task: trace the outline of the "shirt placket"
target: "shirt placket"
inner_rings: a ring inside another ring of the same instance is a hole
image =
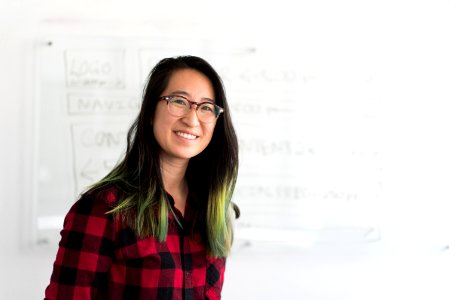
[[[184,283],[185,299],[193,299],[192,293],[193,291],[192,269],[192,256],[189,245],[188,238],[184,236],[183,241],[183,250],[181,255],[183,256],[183,265]]]
[[[175,214],[179,222],[180,223],[176,222],[176,226],[179,236],[180,251],[181,265],[183,277],[183,300],[194,300],[193,291],[193,283],[192,272],[193,268],[192,263],[192,255],[189,242],[189,238],[186,234],[186,229],[185,227],[187,224],[181,213],[177,209],[173,207],[174,209],[173,213]]]

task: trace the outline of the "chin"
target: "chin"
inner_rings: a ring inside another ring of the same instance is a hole
[[[188,160],[198,155],[203,152],[205,148],[189,147],[178,147],[173,149],[169,152],[170,156],[180,159],[184,159]]]
[[[173,155],[180,159],[184,159],[188,160],[198,155],[200,152],[185,152],[181,153],[177,153]]]

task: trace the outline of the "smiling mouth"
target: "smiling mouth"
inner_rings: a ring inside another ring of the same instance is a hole
[[[175,131],[176,135],[177,135],[183,138],[191,140],[194,140],[199,137],[198,136],[182,132],[177,131],[176,133]]]

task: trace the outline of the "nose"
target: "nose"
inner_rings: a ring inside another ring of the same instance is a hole
[[[184,123],[185,123],[191,127],[195,127],[200,125],[200,122],[198,118],[197,111],[197,106],[195,105],[191,105],[190,110],[186,113],[182,119]]]

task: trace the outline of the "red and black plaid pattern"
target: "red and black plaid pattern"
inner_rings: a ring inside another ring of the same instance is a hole
[[[107,213],[117,198],[113,189],[93,196],[84,196],[74,204],[66,216],[50,283],[45,292],[45,299],[109,299],[220,299],[225,269],[225,258],[214,258],[207,255],[203,244],[199,243],[200,238],[190,235],[184,235],[183,231],[175,221],[173,215],[169,215],[169,228],[166,242],[159,242],[157,238],[138,239],[130,228],[125,226],[119,219]]]

